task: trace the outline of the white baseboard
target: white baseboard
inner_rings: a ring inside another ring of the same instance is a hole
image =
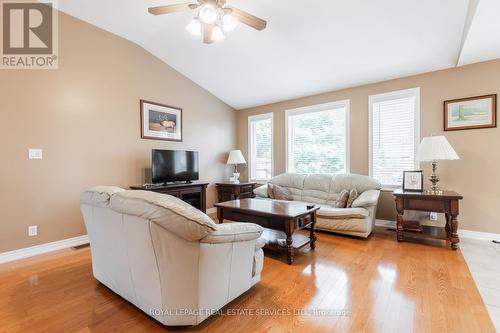
[[[381,227],[392,228],[396,228],[396,222],[394,221],[380,219],[376,219],[375,225]]]
[[[489,240],[487,241],[495,240],[500,241],[500,234],[483,232],[467,230],[463,229],[459,229],[458,232],[459,236],[465,238],[481,240]],[[396,222],[394,221],[377,219],[375,225],[377,226],[389,228],[396,228]]]
[[[460,229],[458,231],[460,237],[472,239],[483,240],[491,241],[493,240],[500,241],[500,234],[483,232]]]
[[[206,210],[206,214],[212,214],[217,212],[217,208],[215,207],[211,207],[213,208],[209,208]]]
[[[77,246],[90,243],[89,242],[88,234],[80,236],[53,242],[20,249],[2,253],[0,253],[0,264],[9,262],[42,254],[71,247]]]

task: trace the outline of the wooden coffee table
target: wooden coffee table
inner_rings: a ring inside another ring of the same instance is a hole
[[[263,235],[266,239],[266,248],[276,250],[286,250],[287,254],[287,264],[292,265],[294,258],[294,251],[308,244],[314,251],[316,238],[315,232],[316,212],[320,207],[317,205],[310,209],[303,203],[279,201],[260,199],[241,199],[215,204],[217,208],[217,216],[220,223],[225,219],[240,222],[249,222],[254,223],[266,228]],[[310,226],[310,231],[309,236],[301,234],[294,234],[295,231]]]

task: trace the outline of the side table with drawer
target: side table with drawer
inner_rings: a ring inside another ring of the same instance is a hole
[[[399,189],[392,192],[395,197],[397,214],[397,241],[404,241],[405,236],[412,236],[445,240],[450,241],[452,250],[457,250],[459,241],[458,227],[459,201],[463,199],[461,195],[452,191],[444,191],[439,194],[411,192],[404,192]],[[423,226],[417,221],[404,221],[403,216],[405,210],[411,210],[431,212],[444,213],[446,218],[446,222],[445,227],[433,226]]]
[[[245,183],[237,183],[239,184],[231,183],[216,183],[217,190],[218,196],[218,202],[222,202],[241,199],[246,198],[255,198],[253,191],[256,186],[257,182],[247,182]]]

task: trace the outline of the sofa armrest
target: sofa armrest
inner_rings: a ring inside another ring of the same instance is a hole
[[[203,243],[217,244],[218,243],[225,243],[240,242],[254,240],[258,239],[261,235],[264,229],[260,226],[255,224],[249,223],[228,223],[224,224],[217,224],[217,230],[201,239],[200,242]]]
[[[351,206],[354,208],[359,207],[368,207],[375,206],[377,205],[380,192],[379,190],[368,190],[363,192],[354,200],[354,201]]]
[[[254,189],[254,194],[259,197],[268,198],[268,195],[267,184],[262,185]]]

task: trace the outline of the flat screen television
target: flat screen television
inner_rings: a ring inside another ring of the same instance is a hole
[[[154,148],[152,151],[152,182],[155,184],[163,184],[171,182],[185,182],[189,183],[199,179],[199,167],[198,152],[194,151],[161,150],[160,150]]]

